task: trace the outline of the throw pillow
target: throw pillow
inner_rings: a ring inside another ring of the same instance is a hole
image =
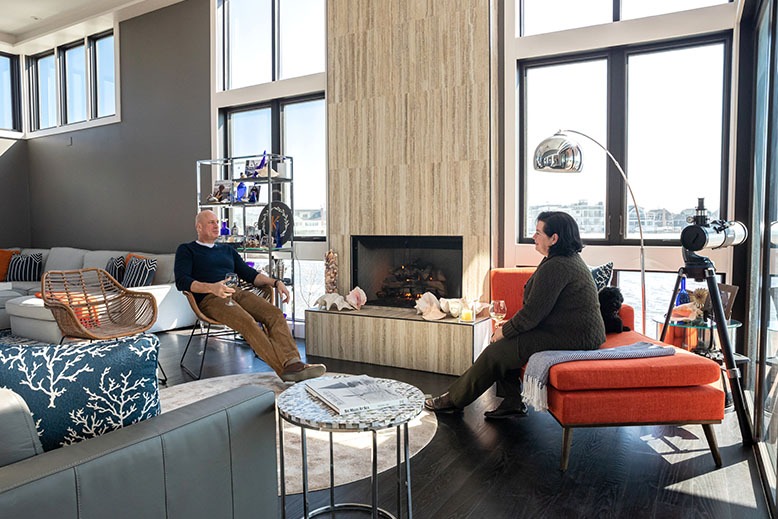
[[[610,282],[612,274],[613,269],[613,265],[612,261],[607,263],[596,267],[589,267],[590,269],[598,292],[607,286]]]
[[[155,335],[143,334],[138,336],[105,341],[51,345],[39,343],[25,344],[13,343],[8,336],[0,338],[0,386],[10,389],[22,397],[30,409],[43,446],[46,451],[101,435],[159,414],[160,410],[157,376],[156,376],[159,340]]]
[[[0,250],[0,281],[6,281],[7,274],[12,257],[19,254],[19,250]]]
[[[121,283],[123,279],[125,272],[125,258],[120,256],[121,257],[111,257],[106,264],[105,269],[117,282]]]
[[[9,264],[7,276],[7,281],[40,281],[43,259],[42,253],[35,253],[30,255],[17,254],[12,256]]]
[[[127,288],[146,286],[151,285],[156,269],[157,263],[157,259],[143,259],[133,256],[127,265],[125,273],[122,280],[122,284]]]

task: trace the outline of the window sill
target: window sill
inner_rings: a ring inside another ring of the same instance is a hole
[[[91,128],[117,123],[122,121],[118,115],[116,115],[102,117],[97,119],[50,128],[28,132],[23,136],[27,139],[31,139],[60,134]]]

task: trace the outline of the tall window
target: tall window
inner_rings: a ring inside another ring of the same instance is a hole
[[[557,58],[553,61],[520,63],[518,120],[523,122],[523,156],[518,205],[522,210],[520,240],[529,241],[537,214],[542,210],[557,209],[571,213],[580,224],[583,237],[618,245],[639,239],[636,211],[640,214],[646,240],[677,240],[700,196],[713,218],[721,217],[721,203],[725,198],[726,151],[722,144],[727,134],[725,75],[728,65],[729,42],[725,35],[707,40],[688,41],[669,46],[611,50],[589,58]],[[583,173],[573,176],[538,172],[531,166],[536,145],[560,128],[580,131],[594,138],[610,150],[626,171],[639,206],[635,209],[618,171],[599,147],[584,138],[578,139],[583,151]]]
[[[19,102],[18,95],[19,87],[18,58],[15,56],[0,54],[0,129],[7,130],[20,130],[19,112],[18,108]]]
[[[222,0],[220,7],[224,36],[225,89],[235,89],[324,71],[325,27],[325,0]]]
[[[114,48],[115,41],[112,33],[108,32],[82,39],[30,58],[33,65],[30,70],[31,107],[33,130],[41,130],[63,125],[78,123],[116,114]]]

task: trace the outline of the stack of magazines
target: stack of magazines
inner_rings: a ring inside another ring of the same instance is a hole
[[[406,398],[393,390],[378,383],[378,379],[365,375],[318,379],[313,379],[306,381],[306,388],[308,392],[326,404],[339,414],[344,414],[399,405],[406,402]]]

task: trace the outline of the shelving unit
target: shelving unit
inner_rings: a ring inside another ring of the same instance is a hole
[[[248,156],[197,161],[197,192],[198,210],[210,209],[215,212],[221,222],[227,222],[227,228],[239,232],[220,237],[220,241],[232,244],[243,256],[245,260],[272,277],[282,278],[292,296],[289,303],[283,305],[277,295],[276,304],[280,306],[293,326],[295,321],[294,274],[294,263],[293,258],[294,242],[293,159],[289,156],[267,153],[262,155]]]

